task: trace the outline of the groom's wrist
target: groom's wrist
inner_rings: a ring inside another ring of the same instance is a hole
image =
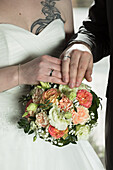
[[[75,50],[86,51],[92,55],[91,49],[86,43],[82,42],[78,41],[80,42],[72,43],[67,47],[65,51],[66,51],[66,54],[71,53],[71,51]]]
[[[89,46],[90,45],[85,42],[81,41],[75,41],[70,43],[69,42],[68,47],[71,47],[73,45],[80,46],[78,45],[83,45],[86,46],[91,52],[91,47]]]

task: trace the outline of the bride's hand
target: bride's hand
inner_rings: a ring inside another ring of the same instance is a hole
[[[75,44],[73,45],[64,51],[60,57],[62,60],[62,79],[64,82],[69,84],[70,88],[72,88],[80,86],[81,83],[84,77],[88,82],[92,81],[92,77],[91,77],[93,66],[93,57],[90,50],[89,49],[86,45],[80,44]]]
[[[48,82],[56,83],[61,84],[67,84],[63,82],[61,78],[61,59],[60,59],[46,55],[43,56],[41,56],[29,62],[22,65],[20,65],[19,74],[19,82],[20,86],[22,84],[38,84],[39,81]],[[53,76],[50,76],[51,70],[53,70],[52,75]]]

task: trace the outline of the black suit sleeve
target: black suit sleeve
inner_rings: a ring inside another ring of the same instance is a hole
[[[69,45],[70,43],[79,42],[83,42],[89,45],[93,54],[94,58],[94,62],[96,62],[100,60],[102,58],[110,54],[110,47],[109,32],[108,28],[107,15],[106,4],[105,0],[95,0],[95,1],[94,5],[90,8],[89,13],[88,19],[85,21],[83,21],[83,26],[80,27],[78,33],[74,35],[70,41],[69,40]]]

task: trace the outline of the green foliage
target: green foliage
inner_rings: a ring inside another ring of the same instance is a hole
[[[25,133],[28,133],[30,129],[30,121],[29,123],[27,119],[20,119],[18,123],[19,127],[19,128],[23,128]]]
[[[22,96],[19,100],[19,102],[23,102],[21,103],[26,104],[30,99],[31,101],[32,97],[29,93],[28,95],[24,96],[26,95],[22,95]]]
[[[26,117],[28,114],[28,112],[25,112],[22,117]]]
[[[68,133],[68,137],[67,135],[66,139],[61,138],[56,140],[57,142],[57,144],[52,143],[54,144],[52,145],[55,145],[59,147],[62,147],[68,145],[69,143],[76,144],[78,143],[76,143],[77,141],[77,137],[74,135],[69,134],[71,135],[69,135]]]
[[[30,130],[28,133],[28,135],[35,133],[34,132],[34,130]]]
[[[37,136],[34,136],[33,138],[33,142],[35,142],[37,138]]]
[[[97,108],[98,110],[99,106],[100,104],[101,106],[100,99],[92,90],[90,91],[93,96],[92,106],[89,108],[89,110],[91,118],[90,124],[93,125],[97,123],[98,115]],[[93,111],[94,115],[92,117],[91,114]]]

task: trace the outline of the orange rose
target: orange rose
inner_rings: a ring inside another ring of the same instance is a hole
[[[50,125],[48,129],[48,131],[50,134],[50,135],[56,139],[63,137],[64,135],[68,133],[68,127],[67,129],[62,131],[57,129],[54,127]]]
[[[57,101],[58,96],[59,98],[60,93],[57,89],[53,88],[51,89],[46,90],[48,91],[43,92],[42,99],[41,103],[42,101],[42,103],[46,103],[47,100],[50,100],[49,104],[50,103],[56,103]]]
[[[90,108],[92,104],[92,101],[93,97],[91,93],[84,89],[80,90],[78,90],[76,99],[79,101],[79,104],[87,108]]]
[[[72,118],[73,122],[75,125],[79,124],[83,125],[84,124],[88,121],[90,117],[89,114],[89,110],[86,108],[82,106],[78,106],[77,108],[77,112],[74,110],[72,110]]]
[[[59,100],[59,105],[58,105],[62,110],[66,112],[67,111],[69,111],[72,106],[73,102],[70,100],[68,99],[70,98],[68,98],[64,95],[60,101]]]

